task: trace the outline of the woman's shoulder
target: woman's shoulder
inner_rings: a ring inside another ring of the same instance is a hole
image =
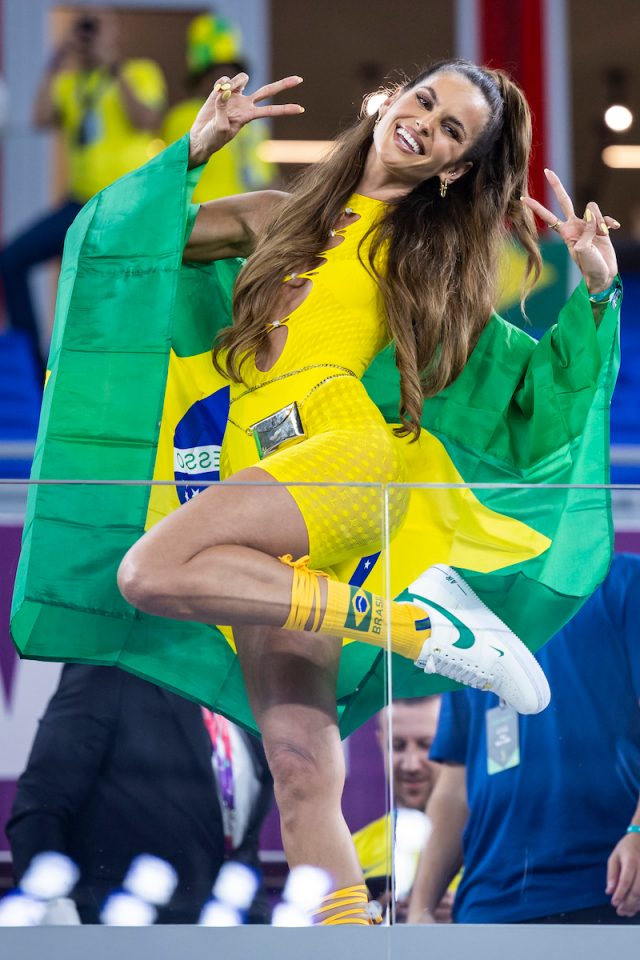
[[[275,215],[288,195],[277,190],[265,190],[219,198],[200,205],[186,249],[187,260],[214,260],[249,255],[255,247],[256,239]]]

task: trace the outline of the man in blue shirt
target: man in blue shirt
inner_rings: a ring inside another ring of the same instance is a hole
[[[453,921],[465,923],[569,922],[640,923],[640,592],[640,556],[616,555],[607,579],[567,626],[537,655],[552,687],[552,705],[539,715],[519,716],[491,695],[470,689],[443,696],[438,732],[429,757],[445,764],[427,809],[434,826],[419,866],[410,905],[409,922],[431,922],[435,906],[464,860],[464,873],[454,902]]]

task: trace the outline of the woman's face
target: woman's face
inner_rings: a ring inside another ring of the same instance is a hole
[[[386,101],[380,108],[380,121],[375,129],[373,141],[378,163],[384,167],[386,173],[411,187],[433,176],[446,176],[449,182],[464,174],[472,164],[460,160],[482,130],[489,117],[489,107],[481,91],[463,76],[454,72],[433,74],[417,85]]]

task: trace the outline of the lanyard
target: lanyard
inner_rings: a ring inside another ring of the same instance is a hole
[[[217,776],[223,807],[223,819],[225,827],[225,845],[228,853],[233,847],[233,826],[235,807],[235,797],[232,758],[232,747],[229,721],[223,717],[203,708],[203,719],[211,740],[216,764]]]
[[[94,110],[106,90],[113,83],[113,77],[101,67],[86,71],[78,72],[75,87],[75,97],[82,117]]]

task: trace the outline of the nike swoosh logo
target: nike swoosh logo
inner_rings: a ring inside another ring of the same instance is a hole
[[[407,589],[401,592],[395,599],[400,602],[407,601],[409,602],[420,601],[436,609],[452,623],[457,629],[460,635],[457,641],[451,645],[461,649],[469,649],[475,644],[476,640],[472,631],[450,611],[425,597],[413,594]]]
[[[498,653],[500,657],[504,656],[504,651],[492,645],[490,645],[491,649],[493,649]]]

